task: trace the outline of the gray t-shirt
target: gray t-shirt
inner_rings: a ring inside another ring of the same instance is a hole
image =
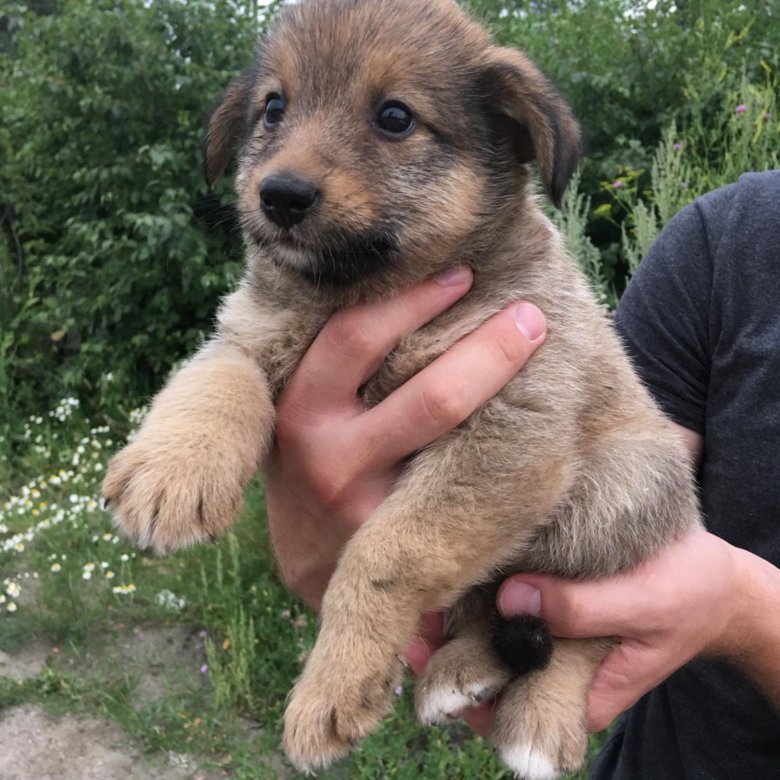
[[[704,436],[704,455],[699,474],[700,498],[709,531],[780,566],[780,171],[742,176],[738,183],[713,192],[681,211],[665,228],[642,263],[620,303],[615,322],[639,374],[669,417]],[[615,727],[591,774],[594,780],[780,780],[780,718],[764,697],[734,669],[721,662],[694,660],[640,700]]]

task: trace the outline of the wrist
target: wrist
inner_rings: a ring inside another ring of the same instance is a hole
[[[777,606],[780,602],[780,570],[767,561],[745,550],[732,547],[735,566],[734,595],[730,612],[731,616],[723,633],[713,649],[717,655],[734,664],[754,680],[763,690],[774,691],[780,689],[780,662],[772,659],[780,659],[780,621],[777,616]]]
[[[722,542],[728,552],[726,567],[722,565],[718,576],[726,578],[726,596],[719,606],[723,617],[722,624],[707,649],[707,654],[731,661],[743,656],[749,646],[753,644],[752,636],[755,630],[756,615],[755,592],[755,556],[742,549],[734,547]]]

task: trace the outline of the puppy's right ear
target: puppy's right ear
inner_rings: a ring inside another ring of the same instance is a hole
[[[543,185],[553,203],[559,207],[565,189],[577,165],[581,147],[581,135],[578,123],[569,107],[534,64],[522,53],[514,49],[502,47],[490,47],[483,69],[483,86],[488,97],[495,124],[501,135],[513,147],[515,159],[522,164],[536,159]]]
[[[236,77],[217,98],[207,119],[203,143],[204,173],[208,186],[212,187],[225,169],[245,127],[254,73],[254,68],[248,68]]]

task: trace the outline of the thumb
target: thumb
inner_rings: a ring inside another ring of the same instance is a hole
[[[497,593],[497,606],[500,613],[505,617],[528,614],[540,617],[546,622],[551,633],[555,636],[567,637],[596,636],[596,633],[584,634],[580,612],[588,600],[577,597],[578,591],[585,583],[573,583],[553,576],[529,574],[514,575],[503,582]]]
[[[498,610],[505,616],[528,613],[543,617],[554,636],[578,638],[621,635],[610,611],[618,606],[608,598],[609,590],[601,588],[601,583],[577,583],[550,576],[522,574],[509,578],[500,587],[497,597]],[[662,649],[636,639],[624,638],[606,656],[598,667],[588,694],[587,707],[587,725],[589,731],[599,731],[608,726],[615,717],[626,710],[645,694],[665,679],[677,667],[668,663]],[[610,605],[602,611],[599,603]]]
[[[541,617],[547,624],[552,635],[567,638],[588,638],[621,635],[632,625],[636,606],[644,596],[636,592],[636,588],[622,581],[616,588],[617,578],[594,581],[573,581],[549,575],[525,574],[510,577],[502,583],[497,594],[497,606],[500,613],[506,617],[527,613]]]

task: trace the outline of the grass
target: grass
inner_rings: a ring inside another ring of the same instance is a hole
[[[316,636],[315,618],[282,585],[276,573],[265,532],[263,487],[259,479],[249,489],[243,519],[216,545],[205,545],[161,559],[136,551],[114,531],[109,515],[98,504],[99,485],[109,456],[123,439],[129,425],[91,427],[73,400],[65,401],[49,414],[26,420],[5,443],[0,472],[7,474],[12,487],[0,506],[0,650],[13,653],[36,641],[49,653],[42,672],[19,683],[0,676],[0,710],[22,703],[37,703],[52,711],[98,715],[114,721],[151,756],[165,752],[189,755],[196,765],[246,780],[298,777],[280,753],[280,724],[285,698]],[[424,729],[416,724],[411,707],[411,682],[407,680],[398,694],[397,710],[349,759],[319,776],[325,780],[399,778],[508,779],[487,743],[462,725]],[[177,632],[189,649],[183,657],[164,654],[134,657],[133,637],[153,635],[157,631]],[[145,694],[150,664],[155,666],[156,693]],[[141,412],[134,412],[128,424],[137,423]]]

